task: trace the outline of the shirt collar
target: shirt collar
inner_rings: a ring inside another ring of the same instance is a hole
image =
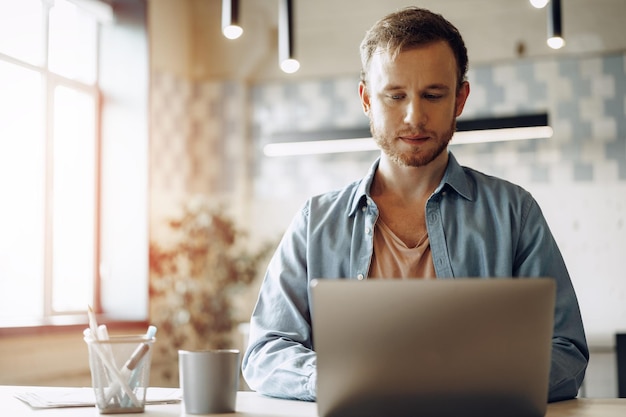
[[[464,167],[461,166],[451,152],[449,152],[449,158],[447,167],[442,180],[434,193],[439,193],[444,187],[447,184],[459,194],[468,200],[474,200],[475,196],[475,187],[469,180]]]
[[[473,185],[468,179],[464,168],[458,162],[452,153],[449,151],[449,158],[447,167],[443,177],[435,192],[436,195],[443,190],[447,184],[460,195],[469,200],[473,200],[475,194]],[[380,158],[379,156],[369,169],[367,174],[360,182],[354,193],[351,206],[349,208],[348,215],[351,216],[366,203],[370,197],[370,190],[376,170],[378,169]]]
[[[367,174],[360,182],[358,186],[355,190],[352,200],[352,203],[349,207],[348,216],[351,216],[359,209],[364,205],[367,205],[368,201],[371,197],[370,196],[370,191],[373,180],[375,173],[378,168],[380,160],[379,156],[371,166]]]

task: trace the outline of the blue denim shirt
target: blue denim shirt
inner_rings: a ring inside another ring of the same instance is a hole
[[[557,288],[549,395],[550,401],[575,397],[582,382],[588,360],[588,350],[577,299],[561,254],[537,203],[527,191],[504,180],[489,176],[459,165],[451,153],[448,165],[441,182],[426,204],[426,219],[434,266],[438,279],[462,277],[551,277],[556,280]],[[374,225],[380,213],[369,192],[378,163],[377,159],[365,178],[342,189],[311,198],[294,218],[269,264],[250,323],[249,344],[242,361],[243,374],[250,388],[270,396],[306,400],[316,400],[316,357],[312,340],[310,281],[317,278],[366,279],[372,258]]]

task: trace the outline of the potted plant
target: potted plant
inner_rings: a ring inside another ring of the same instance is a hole
[[[192,198],[183,208],[182,215],[168,222],[175,239],[168,245],[151,242],[149,250],[150,270],[150,290],[151,320],[159,329],[155,353],[159,366],[155,366],[160,383],[178,384],[178,349],[215,349],[232,347],[232,335],[236,322],[233,305],[234,297],[253,282],[274,245],[268,242],[253,251],[245,246],[246,233],[237,227],[232,219],[221,208],[213,207],[205,196]]]

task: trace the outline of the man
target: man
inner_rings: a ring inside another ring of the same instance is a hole
[[[519,277],[553,277],[558,284],[548,400],[553,401],[575,397],[582,382],[588,359],[588,351],[577,300],[563,259],[538,205],[528,192],[515,185],[460,166],[447,149],[455,128],[455,120],[462,112],[470,90],[466,77],[468,59],[463,40],[455,27],[439,15],[417,8],[408,8],[384,17],[368,31],[361,45],[362,71],[359,92],[364,113],[369,117],[372,135],[382,153],[366,177],[338,191],[311,198],[294,218],[269,265],[251,321],[249,345],[243,359],[243,374],[252,389],[271,396],[309,400],[316,399],[316,359],[311,328],[309,283],[312,279],[352,277],[358,279],[388,278]]]

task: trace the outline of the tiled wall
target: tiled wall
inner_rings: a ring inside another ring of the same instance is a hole
[[[586,392],[589,396],[613,396],[616,392],[616,378],[611,349],[614,331],[626,330],[626,273],[622,263],[626,245],[626,53],[599,56],[551,58],[520,61],[470,68],[471,93],[463,117],[467,118],[547,111],[555,134],[551,139],[472,145],[457,145],[450,147],[461,163],[520,184],[532,192],[540,203],[563,253],[577,290],[590,342],[600,352],[591,364]],[[272,133],[285,131],[359,127],[368,125],[357,98],[357,76],[292,83],[263,84],[250,87],[235,83],[194,84],[163,74],[153,74],[152,94],[151,185],[153,220],[170,210],[174,203],[188,193],[203,192],[231,196],[237,203],[232,206],[247,223],[255,237],[273,236],[282,232],[295,212],[308,196],[339,187],[363,176],[378,153],[374,152],[295,157],[267,158],[261,154],[262,146],[272,140]]]
[[[480,160],[480,164],[486,171],[526,182],[549,183],[553,181],[565,181],[569,183],[610,182],[626,182],[626,121],[625,112],[626,86],[626,54],[616,54],[596,57],[550,59],[517,62],[471,68],[468,75],[471,86],[471,93],[462,118],[470,118],[547,112],[556,135],[548,141],[532,141],[464,146],[454,151],[466,161]],[[253,89],[255,130],[259,144],[269,142],[273,132],[363,126],[368,125],[359,105],[356,86],[358,78],[349,78],[289,84],[260,85]],[[491,158],[493,154],[516,152],[519,163],[523,165],[523,172],[511,172],[519,167],[512,166],[509,160]],[[275,170],[263,161],[259,166],[259,191],[263,192],[264,170]],[[339,158],[322,157],[320,162],[327,164],[331,159],[354,160],[354,155]],[[298,175],[290,177],[292,182],[298,183]]]
[[[247,92],[243,85],[235,83],[193,83],[168,74],[158,73],[152,75],[151,87],[150,160],[151,237],[160,236],[165,220],[175,214],[191,195],[204,194],[226,198],[216,198],[216,204],[227,200],[238,207],[244,206],[240,201],[242,194],[248,190],[247,175],[251,154],[247,132]],[[238,211],[235,215],[244,215]]]

